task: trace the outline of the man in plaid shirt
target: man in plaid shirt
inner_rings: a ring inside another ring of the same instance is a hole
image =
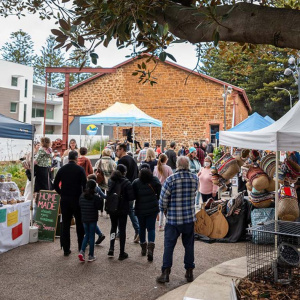
[[[146,158],[146,154],[147,150],[149,147],[149,143],[147,142],[144,143],[144,147],[139,153],[137,159],[138,162],[141,162],[145,160]]]
[[[175,173],[167,178],[162,188],[160,196],[159,205],[160,211],[164,211],[166,218],[164,241],[164,250],[162,270],[161,276],[157,277],[157,282],[162,283],[169,282],[169,275],[171,270],[174,250],[178,237],[182,234],[182,241],[185,249],[184,264],[186,271],[185,276],[188,282],[193,281],[194,257],[194,221],[196,220],[195,215],[195,197],[198,186],[198,180],[197,176],[189,171],[189,159],[185,156],[180,156],[177,160],[177,169]]]

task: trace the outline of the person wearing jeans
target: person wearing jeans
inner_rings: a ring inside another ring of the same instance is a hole
[[[151,171],[150,167],[147,163],[143,163],[140,167],[139,178],[135,180],[132,184],[136,200],[135,208],[135,212],[138,218],[140,230],[139,231],[141,251],[142,256],[148,256],[148,261],[153,261],[153,256],[155,245],[155,228],[156,218],[159,210],[158,207],[158,196],[161,190],[161,186],[160,182],[157,177],[154,177]],[[148,238],[146,241],[146,229],[148,233]]]
[[[96,193],[96,185],[97,185],[96,181],[91,179],[87,181],[86,189],[82,195],[80,196],[79,203],[85,235],[82,244],[78,257],[81,262],[85,262],[85,250],[89,241],[89,252],[88,261],[91,262],[95,260],[94,251],[95,235],[97,226],[98,216],[98,212],[103,206],[103,199],[99,197]]]
[[[184,264],[186,271],[185,277],[188,282],[193,281],[194,257],[194,221],[196,220],[195,213],[195,197],[198,186],[198,176],[189,171],[189,158],[185,156],[180,156],[177,160],[177,171],[172,175],[167,178],[162,188],[159,201],[159,209],[165,213],[166,217],[166,222],[164,234],[164,251],[162,269],[161,275],[156,279],[158,283],[162,283],[169,282],[169,276],[173,262],[173,254],[176,243],[179,236],[182,235],[182,242],[185,249]]]

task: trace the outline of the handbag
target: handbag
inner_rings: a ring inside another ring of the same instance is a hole
[[[96,180],[97,184],[102,184],[105,180],[104,174],[101,168],[101,159],[98,167],[98,168],[96,172]]]

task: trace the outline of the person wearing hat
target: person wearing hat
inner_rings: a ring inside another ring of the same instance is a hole
[[[210,156],[206,156],[204,160],[204,166],[198,174],[199,182],[199,191],[202,197],[203,204],[204,203],[209,199],[216,196],[217,190],[218,190],[218,186],[213,184],[212,179],[211,168],[212,164],[212,160]]]
[[[192,147],[190,147],[189,150],[189,154],[187,155],[189,159],[189,165],[190,171],[194,174],[198,174],[201,168],[201,165],[197,157],[197,152],[196,148]]]

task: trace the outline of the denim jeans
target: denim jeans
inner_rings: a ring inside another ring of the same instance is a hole
[[[94,256],[94,252],[95,234],[96,230],[97,222],[90,222],[88,223],[83,223],[85,234],[82,244],[82,245],[81,249],[84,253],[87,246],[88,240],[89,242],[89,256]]]
[[[95,232],[97,235],[102,236],[102,233],[99,227],[100,226],[96,226],[96,228]]]
[[[199,202],[201,194],[198,190],[196,193],[196,205],[199,205]]]
[[[146,242],[146,230],[147,228],[148,236],[148,243],[150,242],[154,243],[155,241],[155,228],[157,213],[154,214],[146,216],[139,216],[137,217],[139,222],[139,232],[140,242],[141,244]]]
[[[140,233],[139,232],[139,224],[138,219],[135,214],[134,209],[134,203],[135,202],[131,201],[129,203],[129,216],[136,234]]]
[[[176,245],[178,237],[182,234],[182,242],[185,249],[184,261],[184,265],[185,269],[193,268],[195,267],[194,260],[194,222],[180,225],[174,225],[166,224],[164,233],[164,248],[163,261],[162,272],[167,268],[171,268],[172,266],[174,249]]]

